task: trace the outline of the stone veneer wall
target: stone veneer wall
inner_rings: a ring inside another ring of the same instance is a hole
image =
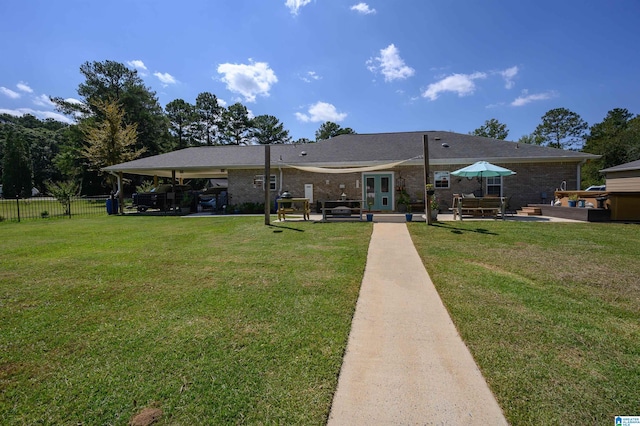
[[[567,181],[567,190],[577,189],[577,162],[559,162],[557,163],[494,163],[518,173],[503,178],[503,196],[510,197],[510,207],[514,209],[531,204],[543,202],[542,193],[546,193],[545,203],[551,203],[555,189],[559,189],[562,181]],[[336,174],[309,173],[294,169],[280,169],[276,167],[271,169],[271,173],[276,175],[276,190],[272,191],[271,202],[283,191],[288,191],[295,197],[304,197],[304,184],[313,184],[314,202],[323,199],[334,200],[339,198],[343,191],[349,199],[362,199],[362,173]],[[261,203],[265,200],[262,187],[254,187],[253,183],[254,175],[263,175],[263,169],[239,170],[228,170],[228,189],[231,206],[247,202]],[[393,172],[396,186],[400,177],[405,179],[405,188],[413,200],[423,200],[424,170],[422,166],[403,166],[381,172]],[[450,189],[436,189],[436,196],[443,212],[451,206],[454,193],[469,193],[480,189],[480,184],[476,179],[458,178],[450,175]],[[431,174],[430,181],[433,182],[433,171],[454,171],[466,165],[430,165]],[[346,186],[342,190],[340,184]],[[483,188],[487,187],[483,181]]]

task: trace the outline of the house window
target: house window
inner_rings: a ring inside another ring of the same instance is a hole
[[[253,184],[254,188],[260,188],[264,191],[264,175],[255,175],[253,179]],[[270,190],[275,192],[276,188],[276,175],[271,175],[270,178]]]
[[[501,196],[502,192],[502,177],[499,176],[495,177],[490,177],[486,178],[486,184],[487,186],[486,195],[495,196]]]
[[[450,186],[450,172],[448,171],[435,171],[434,174],[434,188],[449,188]]]

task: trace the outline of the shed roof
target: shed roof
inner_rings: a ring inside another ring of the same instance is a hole
[[[300,165],[326,167],[349,167],[366,166],[408,160],[406,164],[422,164],[423,146],[423,135],[428,135],[430,163],[434,165],[465,165],[480,160],[501,163],[546,162],[579,162],[600,157],[596,155],[571,151],[443,131],[417,131],[411,132],[342,135],[316,143],[300,144],[271,144],[271,165],[286,167],[292,165]],[[170,176],[172,171],[176,170],[176,176],[187,178],[224,176],[229,169],[263,168],[265,160],[263,146],[215,146],[193,147],[106,167],[104,171],[147,175]]]
[[[628,163],[626,163],[608,168],[599,171],[605,173],[609,172],[632,171],[636,170],[640,170],[640,160],[636,160]]]

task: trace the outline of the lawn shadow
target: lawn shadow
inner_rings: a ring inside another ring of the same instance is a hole
[[[274,229],[274,232],[282,232],[282,229],[293,230],[293,231],[302,232],[306,232],[302,229],[294,228],[293,227],[280,225],[269,224],[268,226],[272,228],[277,228],[279,229]]]
[[[488,235],[500,235],[490,231],[486,229],[480,228],[472,229],[460,228],[456,226],[452,226],[449,222],[436,222],[431,224],[434,226],[450,230],[450,232],[457,234],[462,234],[466,232],[470,232]]]

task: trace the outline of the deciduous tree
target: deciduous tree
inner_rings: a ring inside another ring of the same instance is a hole
[[[469,134],[479,136],[496,139],[504,140],[507,138],[509,131],[507,128],[506,124],[500,123],[497,119],[493,118],[489,120],[486,120],[484,124],[480,127],[469,133]]]
[[[12,198],[18,195],[24,198],[31,197],[32,181],[32,174],[27,146],[22,136],[10,130],[6,138],[3,162],[3,172],[2,176],[3,190],[3,196],[6,198]]]
[[[47,182],[46,187],[47,191],[63,206],[65,215],[71,214],[69,213],[71,199],[75,196],[79,195],[79,191],[80,187],[75,181],[71,180],[56,182]]]
[[[598,170],[640,159],[640,116],[635,117],[626,109],[616,108],[609,111],[603,121],[592,126],[582,151],[602,156],[598,160],[593,160],[584,166],[582,170],[583,182],[585,186],[604,183],[604,177]]]
[[[544,138],[534,132],[528,135],[523,135],[518,141],[518,143],[522,143],[536,145],[542,145],[544,142]]]
[[[99,172],[104,167],[117,164],[135,159],[144,152],[144,148],[140,149],[135,148],[137,136],[137,124],[123,124],[125,113],[115,100],[109,101],[95,100],[92,105],[99,110],[104,119],[100,121],[96,120],[84,123],[83,130],[87,144],[82,151],[82,155],[86,158],[91,168]],[[116,180],[111,175],[107,175],[107,180],[111,185],[114,192]]]
[[[317,141],[328,139],[343,134],[353,134],[357,133],[350,128],[343,128],[338,124],[333,122],[327,121],[321,125],[319,129],[315,132],[316,140]]]

